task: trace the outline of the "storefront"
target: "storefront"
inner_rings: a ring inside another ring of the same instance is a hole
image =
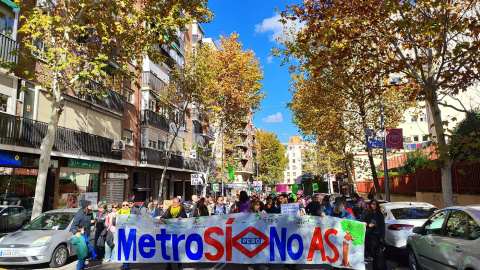
[[[127,173],[109,172],[107,173],[106,186],[106,201],[108,204],[117,203],[122,203],[124,199],[125,187],[125,181],[129,178]]]
[[[58,194],[59,196],[59,208],[73,208],[78,207],[78,202],[83,199],[91,201],[94,208],[96,208],[99,200],[99,196],[100,162],[87,160],[75,159],[68,159],[68,163],[67,167],[61,167],[60,170]]]
[[[19,228],[30,220],[35,194],[36,183],[38,175],[39,156],[30,154],[12,152],[0,150],[0,234],[10,232]],[[58,160],[51,160],[45,188],[45,197],[43,205],[43,211],[53,210],[54,202],[55,176],[58,166]]]

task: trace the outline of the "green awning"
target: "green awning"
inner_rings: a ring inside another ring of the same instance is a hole
[[[0,0],[4,3],[10,7],[16,10],[17,12],[20,11],[20,8],[13,2],[9,0]]]
[[[184,57],[185,57],[183,53],[180,48],[175,44],[177,43],[171,42],[171,46]]]

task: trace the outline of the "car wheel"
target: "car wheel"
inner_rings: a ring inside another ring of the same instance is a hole
[[[408,251],[408,256],[409,266],[410,270],[422,270],[421,266],[420,266],[412,249],[409,248]]]
[[[66,247],[67,246],[61,245],[57,247],[53,253],[52,258],[50,263],[50,267],[55,268],[61,267],[61,266],[65,265],[66,262],[68,257],[68,251]]]

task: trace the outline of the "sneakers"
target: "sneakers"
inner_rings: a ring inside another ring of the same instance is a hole
[[[248,266],[247,269],[250,270],[254,270],[254,267],[252,266]]]
[[[261,264],[259,267],[260,270],[269,270],[269,269],[265,264]]]
[[[104,262],[110,262],[110,259],[103,259]]]
[[[168,266],[164,269],[167,270],[172,270],[172,266],[170,265],[166,265]]]

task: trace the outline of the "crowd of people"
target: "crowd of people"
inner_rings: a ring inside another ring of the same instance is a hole
[[[77,237],[72,237],[72,244],[75,240],[75,246],[82,251],[76,270],[89,268],[88,259],[93,254],[107,262],[114,260],[114,239],[116,231],[115,221],[118,214],[134,214],[162,220],[175,218],[180,219],[194,217],[240,213],[263,213],[278,214],[282,213],[282,204],[299,204],[298,216],[307,215],[324,217],[329,216],[364,222],[366,226],[366,234],[365,238],[366,255],[373,257],[373,270],[387,270],[386,262],[383,252],[384,247],[385,229],[384,217],[380,209],[379,202],[371,197],[369,204],[356,193],[350,194],[350,200],[345,196],[333,196],[322,194],[316,194],[312,196],[307,196],[282,193],[277,196],[273,194],[265,197],[255,196],[248,196],[244,190],[232,198],[220,196],[215,198],[211,196],[201,197],[194,195],[187,201],[180,197],[175,197],[171,200],[171,204],[164,210],[164,205],[156,200],[146,200],[140,207],[136,207],[134,199],[127,200],[120,204],[114,203],[109,206],[105,203],[98,203],[99,213],[94,217],[92,213],[92,203],[83,199],[79,203],[81,208],[75,216],[70,231]],[[95,237],[95,247],[85,256],[85,246],[79,246],[79,239],[87,239],[93,233]],[[284,269],[295,269],[295,265],[286,265]],[[123,269],[130,269],[130,263],[124,263]],[[267,265],[261,265],[259,269],[268,269]],[[167,270],[172,270],[171,264],[167,264]],[[183,269],[182,264],[178,263],[178,269]],[[91,228],[93,224],[95,229],[92,233]],[[253,265],[249,265],[248,269],[253,269]]]

